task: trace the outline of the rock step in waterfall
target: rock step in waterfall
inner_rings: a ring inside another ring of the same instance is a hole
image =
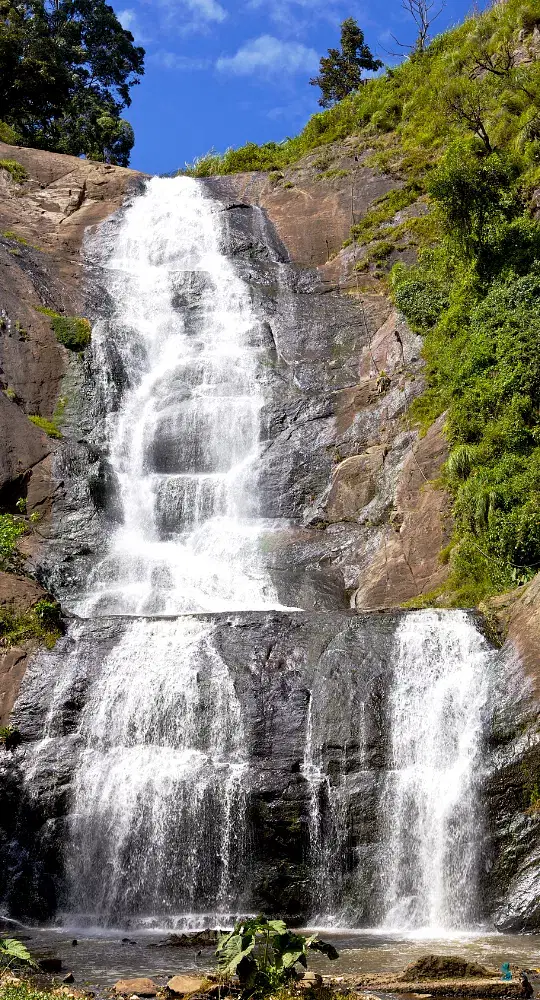
[[[19,837],[31,864],[20,867],[20,853],[9,854],[6,898],[13,911],[21,912],[23,889],[30,884],[42,911],[60,909],[65,924],[81,926],[221,926],[239,913],[257,909],[285,913],[293,919],[351,925],[465,927],[479,918],[477,888],[482,818],[478,796],[491,653],[472,618],[462,612],[428,611],[375,615],[290,613],[281,608],[261,554],[277,525],[258,517],[261,483],[256,473],[264,395],[259,363],[264,337],[249,289],[229,259],[219,208],[195,179],[151,180],[126,209],[102,260],[109,305],[93,333],[94,369],[100,373],[99,393],[110,403],[104,424],[122,515],[74,608],[80,616],[54,651],[41,653],[29,670],[17,709],[21,727],[33,731],[34,740],[16,752],[31,822]],[[113,337],[126,382],[119,408],[111,401],[108,341]]]

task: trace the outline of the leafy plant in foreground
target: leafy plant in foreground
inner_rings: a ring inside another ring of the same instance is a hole
[[[21,964],[35,965],[28,950],[23,943],[16,939],[10,938],[0,939],[0,967],[9,968],[13,963]]]
[[[263,914],[257,917],[238,921],[233,930],[221,937],[216,952],[219,970],[226,978],[237,974],[245,994],[263,996],[296,977],[296,964],[306,968],[308,950],[323,952],[331,961],[338,958],[338,951],[330,944],[319,940],[317,935],[306,936],[289,930],[283,920],[269,920]]]

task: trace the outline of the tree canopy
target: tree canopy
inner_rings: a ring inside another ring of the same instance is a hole
[[[144,49],[135,45],[132,34],[121,26],[112,7],[101,0],[18,0],[0,0],[0,119],[13,129],[22,144],[127,166],[134,139],[132,127],[121,116],[121,111],[131,103],[129,92],[144,72]]]
[[[380,60],[374,58],[369,47],[365,42],[364,32],[360,29],[355,19],[351,17],[341,23],[341,50],[334,48],[328,49],[328,56],[320,58],[320,74],[309,81],[311,85],[320,87],[322,95],[318,102],[321,107],[327,108],[338,102],[361,86],[363,70],[375,71],[381,68],[383,64]]]

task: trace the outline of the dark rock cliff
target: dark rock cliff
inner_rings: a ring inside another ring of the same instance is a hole
[[[40,520],[21,544],[33,569],[33,553],[38,550],[59,483],[52,473],[53,455],[59,444],[27,418],[31,415],[52,419],[67,370],[75,365],[73,354],[57,342],[49,317],[37,310],[42,306],[64,315],[85,316],[82,243],[86,228],[99,222],[120,206],[128,189],[141,180],[136,172],[37,150],[15,147],[0,143],[0,157],[21,163],[29,175],[21,185],[15,182],[7,170],[0,170],[0,509],[15,513],[16,500],[26,499],[28,514],[40,514]],[[7,651],[0,658],[0,725],[7,721],[24,669],[27,645]],[[9,573],[0,590],[0,604],[24,612],[45,595],[41,588],[29,586],[27,579]]]
[[[331,662],[350,701],[336,704],[325,751],[330,772],[334,755],[344,758],[352,786],[351,838],[343,847],[341,881],[353,880],[359,856],[371,874],[378,845],[375,790],[385,762],[384,727],[386,640],[396,621],[392,612],[367,622],[347,609],[394,608],[437,587],[447,573],[437,558],[451,531],[446,495],[433,484],[447,455],[441,419],[422,440],[407,418],[410,403],[423,389],[421,345],[386,298],[369,286],[358,292],[347,253],[338,252],[351,226],[351,190],[356,221],[396,181],[353,164],[346,143],[341,153],[347,178],[318,179],[309,163],[297,168],[292,191],[259,175],[208,180],[208,192],[222,204],[226,248],[250,288],[253,305],[268,334],[263,365],[268,399],[258,476],[264,501],[262,515],[284,522],[266,559],[282,603],[307,609],[307,616],[246,617],[239,624],[221,623],[215,641],[237,672],[252,730],[254,759],[267,758],[268,766],[255,765],[250,793],[251,822],[266,834],[257,847],[249,906],[269,909],[278,890],[287,914],[300,917],[313,910],[305,876],[307,791],[301,772],[309,682]],[[7,319],[0,332],[1,503],[9,511],[20,496],[43,515],[34,533],[24,541],[30,566],[44,585],[69,605],[100,552],[118,513],[102,427],[103,391],[90,357],[76,358],[56,342],[49,319],[34,308],[41,304],[63,313],[107,320],[107,302],[101,282],[99,245],[114,233],[117,212],[141,176],[130,171],[0,144],[1,154],[25,164],[30,178],[20,187],[2,176],[0,259],[0,305]],[[499,705],[492,727],[485,798],[492,838],[485,860],[484,912],[496,912],[499,926],[525,930],[539,927],[540,831],[536,802],[540,783],[535,675],[538,667],[538,587],[532,586],[512,614],[508,642],[502,654]],[[70,780],[70,735],[85,695],[83,679],[59,705],[52,743],[40,759],[40,793],[36,799],[22,795],[17,758],[4,761],[6,816],[2,848],[7,851],[17,826],[28,834],[9,863],[12,911],[42,919],[53,911],[62,888],[58,848]],[[53,652],[35,657],[13,720],[31,743],[44,723],[36,691],[64,666],[68,637]],[[0,670],[0,716],[7,718],[26,667],[26,648],[6,651]],[[29,608],[44,592],[24,578],[10,575],[0,586],[0,602]],[[28,415],[52,416],[60,393],[65,400],[63,442],[54,442],[28,420]],[[88,623],[89,670],[95,643],[104,651],[119,640],[122,621]],[[377,918],[377,890],[369,874],[356,891],[358,921]],[[368,706],[370,736],[364,748],[368,765],[359,765],[354,712],[360,701]],[[282,747],[275,739],[273,712],[286,711],[290,736]],[[119,398],[123,385],[122,367],[111,365],[115,378],[105,391]],[[353,672],[344,650],[350,646],[365,669]],[[85,228],[102,224],[82,250]],[[256,662],[249,678],[244,665],[256,648]],[[269,717],[259,706],[272,705]],[[284,792],[282,774],[290,775]]]

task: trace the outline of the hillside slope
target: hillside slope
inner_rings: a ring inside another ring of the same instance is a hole
[[[449,583],[430,595],[430,601],[465,607],[531,579],[540,565],[540,442],[539,291],[540,228],[537,221],[540,168],[540,3],[506,0],[436,39],[425,53],[371,81],[330,110],[312,117],[298,138],[205,156],[190,169],[198,177],[255,169],[268,171],[263,203],[271,210],[287,192],[303,207],[306,201],[306,163],[312,172],[311,198],[318,183],[322,211],[328,211],[324,185],[334,183],[350,194],[343,212],[351,223],[343,251],[336,244],[337,213],[329,211],[326,275],[355,290],[390,291],[394,302],[424,342],[428,389],[411,411],[423,432],[445,413],[446,436],[452,451],[442,479],[452,498],[456,532],[443,556],[450,566]],[[382,172],[389,183],[368,212],[357,194],[358,182],[372,171]]]

